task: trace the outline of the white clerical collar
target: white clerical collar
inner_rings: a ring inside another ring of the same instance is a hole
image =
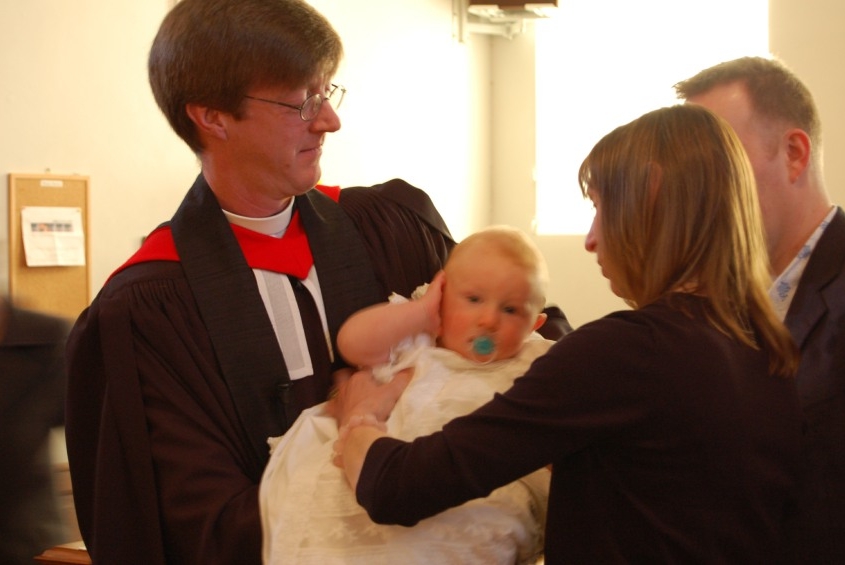
[[[282,211],[272,216],[260,218],[256,218],[243,216],[224,210],[223,212],[229,222],[252,231],[276,237],[283,237],[292,217],[294,198],[291,198],[289,205]]]

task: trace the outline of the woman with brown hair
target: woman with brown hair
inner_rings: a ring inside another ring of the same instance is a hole
[[[801,432],[801,416],[792,375],[799,361],[794,344],[769,305],[766,251],[752,173],[741,145],[727,124],[703,108],[686,105],[655,110],[611,132],[596,145],[580,167],[582,192],[595,204],[596,215],[586,241],[615,292],[633,307],[587,324],[561,339],[505,392],[471,414],[451,421],[438,433],[406,443],[386,436],[376,424],[404,382],[379,387],[364,373],[356,374],[335,399],[335,413],[341,427],[336,462],[343,466],[359,500],[376,522],[409,524],[479,496],[545,465],[553,465],[545,548],[545,563],[773,563],[779,560],[784,518],[791,501]]]

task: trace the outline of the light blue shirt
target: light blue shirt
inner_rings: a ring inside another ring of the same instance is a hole
[[[797,255],[789,265],[774,281],[769,290],[769,295],[779,319],[783,322],[808,261],[818,241],[826,228],[830,223],[836,211],[836,207],[832,206],[830,211],[799,251]]]

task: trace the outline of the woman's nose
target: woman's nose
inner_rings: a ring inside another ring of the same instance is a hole
[[[594,231],[594,222],[593,222],[585,238],[584,246],[587,251],[592,253],[596,253],[597,241]]]

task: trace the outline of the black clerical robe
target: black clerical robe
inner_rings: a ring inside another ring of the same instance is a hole
[[[257,489],[268,455],[266,438],[282,434],[297,416],[286,404],[290,381],[254,277],[211,190],[200,175],[170,223],[180,260],[145,262],[128,267],[111,278],[76,323],[68,344],[69,385],[67,411],[67,443],[79,526],[95,563],[259,563],[261,542]],[[358,187],[341,190],[339,206],[314,190],[297,200],[319,277],[332,345],[339,325],[355,310],[386,298],[391,290],[405,295],[432,278],[455,242],[425,193],[396,178],[377,187]],[[324,400],[331,382],[325,370],[311,384],[310,391]]]

